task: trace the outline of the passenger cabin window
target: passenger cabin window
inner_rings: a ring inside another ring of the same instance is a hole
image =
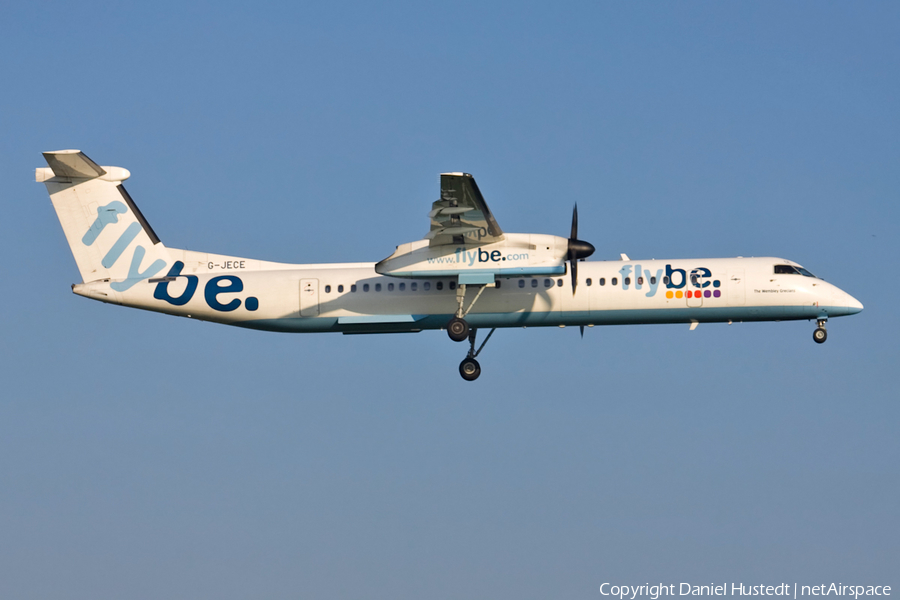
[[[412,282],[410,285],[411,292],[412,291],[417,291],[417,282]]]
[[[625,279],[624,277],[624,283],[625,285],[629,285],[631,284],[631,280],[630,277],[626,277]],[[615,280],[613,283],[615,284]]]
[[[364,292],[368,292],[370,287],[369,284],[364,284],[363,286],[363,290]]]
[[[431,285],[430,282],[427,281],[423,283],[423,290],[427,291],[430,290]]]
[[[668,276],[664,276],[663,279],[663,283],[666,285],[668,285],[670,280]]]
[[[639,285],[643,285],[644,281],[644,279],[642,276],[637,278],[637,284]]]
[[[337,289],[338,293],[343,293],[344,291],[344,287],[343,285],[339,285]]]
[[[389,283],[387,287],[388,291],[393,291],[394,289],[394,283]]]
[[[563,285],[563,281],[561,278],[557,280],[557,285],[558,287],[562,287]]]
[[[547,288],[551,287],[552,283],[550,279],[545,279],[544,282],[544,287]]]
[[[404,291],[406,286],[406,284],[404,283],[400,283],[399,286],[399,291]]]
[[[382,289],[382,284],[378,283],[376,284],[375,285],[375,290],[376,292],[380,292]]]
[[[518,283],[518,287],[520,288],[524,288],[525,286],[525,280],[523,279],[519,279]]]
[[[592,280],[591,278],[587,278],[586,281],[586,286],[591,286],[592,284]]]
[[[650,279],[650,283],[651,285],[655,285],[657,282],[657,280],[655,276],[651,276]]]
[[[456,282],[454,281],[450,281],[448,285],[448,286],[450,290],[454,290],[456,287]]]
[[[495,288],[498,289],[501,287],[501,282],[500,280],[496,280],[495,283]]]
[[[350,292],[353,293],[357,292],[357,285],[352,283]]]
[[[438,281],[437,283],[436,281],[436,289],[438,290],[442,290],[443,288],[443,283],[442,281]]]
[[[611,281],[611,285],[616,286],[618,283],[618,279],[616,278],[612,278]]]
[[[538,285],[538,280],[536,279],[532,279],[531,282],[531,286],[532,288],[536,288]]]
[[[600,278],[598,281],[598,285],[603,286],[605,286],[606,281],[605,278]]]
[[[331,287],[330,285],[326,285],[325,288],[325,293],[330,293],[331,291]]]

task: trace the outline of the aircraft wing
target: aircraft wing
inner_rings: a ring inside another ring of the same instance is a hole
[[[441,177],[441,198],[433,203],[432,211],[428,214],[431,220],[431,231],[425,236],[429,241],[429,247],[453,244],[488,244],[504,239],[503,233],[493,216],[484,199],[472,175],[465,173],[443,173]]]

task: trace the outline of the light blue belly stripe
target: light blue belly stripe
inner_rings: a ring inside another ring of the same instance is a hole
[[[845,307],[820,307],[810,306],[726,307],[700,307],[562,312],[470,313],[465,319],[475,328],[531,327],[597,325],[664,324],[689,323],[694,320],[703,323],[724,322],[794,320],[817,319],[822,311],[833,317],[851,315],[856,310]],[[348,317],[290,318],[245,321],[230,324],[253,329],[284,332],[342,332],[349,333],[415,331],[444,328],[453,314],[437,315],[414,315],[411,322],[408,315],[375,315],[367,317],[368,321],[351,323],[342,320]],[[403,321],[382,319],[402,317]]]
[[[339,325],[355,325],[381,323],[411,323],[415,322],[415,318],[411,315],[359,315],[361,316],[343,317],[339,317],[337,321]]]

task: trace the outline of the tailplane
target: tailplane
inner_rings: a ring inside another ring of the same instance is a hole
[[[79,150],[63,150],[42,153],[50,167],[36,169],[36,181],[45,184],[73,254],[83,282],[109,279],[114,290],[125,291],[137,282],[154,276],[172,262],[168,250],[160,241],[122,184],[130,175],[129,171],[120,167],[100,167]]]

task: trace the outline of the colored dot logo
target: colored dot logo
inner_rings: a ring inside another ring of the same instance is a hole
[[[680,290],[674,291],[666,291],[666,298],[669,299],[675,298],[680,299],[685,297],[688,298],[721,298],[721,290],[717,289],[712,290],[688,290],[684,292]],[[719,279],[712,282],[714,287],[717,288],[721,285]]]

